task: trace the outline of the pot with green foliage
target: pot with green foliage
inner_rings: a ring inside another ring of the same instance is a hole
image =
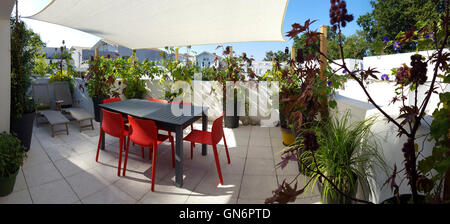
[[[11,101],[11,109],[10,128],[11,132],[15,133],[25,147],[27,152],[30,148],[34,118],[35,104],[33,98],[28,94],[28,90],[31,84],[30,77],[33,71],[34,59],[44,44],[40,39],[39,35],[28,29],[23,21],[11,20]]]
[[[0,197],[8,195],[13,191],[17,175],[21,167],[26,156],[25,148],[22,144],[20,140],[13,134],[2,132],[0,135]]]
[[[112,60],[109,55],[106,57],[92,57],[88,62],[89,66],[87,75],[82,77],[85,81],[85,84],[79,86],[82,90],[87,89],[88,96],[92,98],[94,110],[95,120],[100,123],[101,120],[101,116],[99,104],[102,104],[104,99],[115,97],[119,97],[119,94],[116,86],[115,88],[117,74],[116,74],[114,65]]]
[[[225,113],[224,118],[224,123],[225,127],[230,128],[239,128],[239,118],[238,111],[240,111],[238,100],[239,99],[238,95],[242,95],[246,92],[241,90],[238,85],[238,82],[242,82],[246,80],[246,74],[250,76],[255,76],[254,72],[250,69],[251,63],[254,59],[247,57],[246,53],[244,53],[239,57],[233,57],[232,47],[228,46],[224,48],[220,46],[217,48],[222,48],[224,56],[221,63],[218,57],[216,58],[217,68],[213,68],[215,72],[215,79],[222,85],[223,95],[223,109]],[[233,109],[229,109],[230,105],[226,104],[230,102],[234,104],[230,107]]]
[[[317,126],[313,127],[308,131],[304,132],[302,136],[304,146],[309,145],[314,134],[319,148],[314,152],[309,150],[305,151],[303,159],[313,161],[308,165],[307,170],[312,174],[312,184],[317,183],[322,197],[322,202],[336,204],[345,204],[354,202],[351,198],[355,198],[359,183],[363,190],[370,187],[368,180],[373,177],[373,172],[375,168],[386,171],[386,165],[377,147],[376,137],[370,130],[375,121],[375,118],[365,120],[358,122],[350,123],[350,114],[346,113],[341,117],[330,118],[330,120]]]
[[[55,53],[53,58],[50,62],[46,70],[51,73],[49,79],[49,83],[62,82],[68,82],[71,93],[73,94],[74,90],[74,85],[75,81],[73,77],[76,72],[72,60],[72,52],[65,47],[65,42],[63,39],[62,44],[64,45],[59,48],[59,53],[55,48]]]
[[[147,93],[146,84],[147,80],[143,79],[145,75],[149,80],[153,80],[155,74],[159,73],[161,71],[157,66],[156,62],[150,61],[146,59],[141,62],[135,58],[135,50],[133,56],[125,60],[125,59],[118,58],[115,60],[116,70],[118,74],[122,79],[125,86],[122,92],[124,96],[128,99],[140,99],[144,98]]]
[[[159,80],[158,85],[162,86],[164,90],[164,96],[165,100],[171,102],[175,100],[182,101],[186,93],[182,90],[185,88],[191,88],[192,92],[192,86],[184,86],[185,83],[190,84],[192,79],[194,78],[194,74],[200,72],[200,68],[193,63],[194,62],[188,60],[183,62],[176,60],[175,56],[176,48],[170,47],[166,47],[165,51],[161,51],[161,69],[155,63],[151,68],[149,73],[154,75],[150,77],[154,77],[155,74],[161,76],[160,82]],[[188,46],[188,52],[191,50]]]

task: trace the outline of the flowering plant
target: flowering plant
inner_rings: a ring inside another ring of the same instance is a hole
[[[95,97],[102,98],[119,97],[118,89],[114,88],[115,83],[117,75],[113,61],[109,55],[106,57],[93,57],[87,62],[89,65],[88,72],[86,76],[82,75],[82,79],[86,80],[84,85],[80,84],[79,88],[83,90],[86,87],[89,96],[93,98]]]

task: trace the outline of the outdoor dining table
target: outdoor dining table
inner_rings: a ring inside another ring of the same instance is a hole
[[[183,130],[190,125],[201,118],[202,120],[202,130],[206,131],[207,127],[207,117],[206,113],[208,108],[204,107],[194,106],[182,104],[172,104],[156,102],[146,100],[132,99],[110,103],[102,104],[98,106],[109,111],[115,112],[143,119],[154,120],[158,128],[162,128],[175,131],[175,183],[177,187],[183,187]],[[206,157],[207,151],[207,145],[202,145],[202,155]],[[101,149],[104,150],[104,136],[102,136],[102,140]],[[171,106],[179,107],[181,109],[173,111]]]

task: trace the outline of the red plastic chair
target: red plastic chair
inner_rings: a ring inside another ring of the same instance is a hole
[[[103,100],[103,104],[111,103],[116,102],[120,102],[122,99],[118,97],[117,98],[113,98],[105,99]],[[128,120],[126,116],[127,115],[123,115],[123,119],[124,119],[125,126],[127,126],[128,122]]]
[[[126,141],[125,141],[129,133],[127,128],[129,127],[125,126],[122,114],[112,112],[102,109],[102,124],[100,129],[100,133],[97,151],[96,158],[97,163],[99,161],[98,160],[100,148],[103,133],[105,133],[109,134],[109,135],[120,139],[119,153],[118,172],[118,176],[120,176],[121,165],[122,153],[123,146],[125,145]]]
[[[168,103],[168,101],[159,99],[151,98],[147,99],[150,101],[164,103]]]
[[[141,146],[142,148],[147,147],[151,148],[153,152],[152,167],[152,180],[151,191],[154,191],[155,176],[156,170],[156,166],[157,146],[168,139],[171,143],[172,157],[172,166],[175,167],[174,141],[173,137],[166,135],[158,134],[158,130],[156,125],[154,121],[150,120],[146,120],[140,119],[134,117],[128,116],[128,119],[130,123],[130,129],[126,148],[124,165],[123,176],[125,176],[126,170],[130,139],[134,143]]]
[[[104,104],[108,103],[117,102],[121,101],[121,98],[111,98],[107,99],[104,99],[103,102]]]
[[[191,160],[193,157],[193,153],[194,143],[212,145],[216,164],[217,171],[219,176],[220,184],[224,185],[223,184],[223,180],[217,150],[217,145],[223,137],[225,146],[228,162],[230,165],[230,159],[228,150],[223,129],[223,115],[214,121],[211,132],[198,130],[193,130],[189,135],[184,138],[185,141],[191,142]]]

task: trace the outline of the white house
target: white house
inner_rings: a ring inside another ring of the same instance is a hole
[[[268,70],[269,71],[272,70],[272,62],[270,61],[253,61],[252,64],[251,69],[255,72],[257,76],[264,76]]]
[[[196,66],[197,64],[200,68],[201,69],[204,67],[218,66],[218,64],[219,62],[216,62],[216,58],[220,58],[219,59],[220,62],[221,57],[215,54],[216,53],[203,52],[202,53],[196,56]]]

